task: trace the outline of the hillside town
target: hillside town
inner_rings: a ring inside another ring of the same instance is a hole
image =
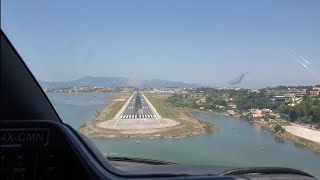
[[[217,89],[211,88],[201,88],[185,90],[179,93],[176,93],[167,100],[176,107],[188,107],[193,109],[197,109],[201,111],[224,113],[233,116],[242,117],[255,122],[266,123],[280,123],[293,122],[310,127],[310,128],[319,129],[320,115],[320,89],[319,85],[314,87],[285,87],[267,88],[256,90],[233,88],[221,88]]]
[[[123,88],[115,87],[105,87],[87,86],[81,86],[79,87],[58,88],[54,88],[48,89],[50,88],[45,88],[43,89],[45,93],[72,93],[79,92],[96,93],[102,93],[119,92],[130,92],[134,90],[134,88],[130,87]]]

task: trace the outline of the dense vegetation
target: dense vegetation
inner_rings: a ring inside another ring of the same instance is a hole
[[[186,98],[181,94],[175,94],[175,95],[168,98],[167,101],[168,102],[171,104],[176,107],[182,107],[197,108],[194,104],[195,104],[195,102],[191,100],[189,100]]]
[[[279,112],[282,113],[289,115],[290,119],[290,121],[294,122],[297,121],[303,123],[319,123],[320,121],[320,100],[318,99],[314,99],[307,97],[305,97],[301,102],[295,106],[281,105],[278,109]]]
[[[232,108],[227,106],[231,104],[236,105],[236,111],[241,112],[246,111],[251,108],[258,108],[260,109],[265,108],[273,110],[273,111],[281,114],[283,118],[290,120],[291,122],[312,123],[320,123],[320,102],[319,98],[314,98],[304,97],[302,101],[298,104],[294,106],[291,106],[286,103],[282,102],[273,101],[264,94],[266,94],[264,90],[262,90],[258,93],[243,89],[238,91],[234,90],[220,90],[209,88],[202,88],[192,92],[194,93],[201,92],[202,97],[194,98],[196,97],[190,98],[192,93],[181,94],[176,94],[168,98],[167,101],[171,104],[176,107],[184,107],[198,109],[202,107],[208,110],[214,110],[218,112],[222,112]],[[205,102],[199,102],[199,99],[202,99],[205,98]],[[222,105],[225,108],[221,108]]]
[[[274,130],[277,132],[281,132],[282,134],[285,130],[281,125],[277,124],[274,128]]]
[[[198,108],[201,106],[207,109],[216,110],[220,109],[219,106],[226,106],[231,103],[232,104],[236,104],[238,108],[237,109],[242,111],[247,110],[251,108],[263,108],[276,109],[281,104],[272,101],[264,95],[264,92],[257,93],[255,92],[248,92],[248,90],[241,90],[237,91],[233,90],[227,90],[205,89],[204,88],[200,90],[205,94],[206,103],[203,103],[200,105],[196,103],[196,100],[190,100],[187,95],[179,94],[169,97],[167,101],[173,105],[177,107],[181,107]],[[233,100],[227,100],[231,98]]]
[[[235,97],[235,101],[239,109],[243,111],[247,110],[251,108],[256,108],[263,109],[261,108],[273,109],[273,110],[278,108],[279,107],[281,103],[277,102],[273,102],[271,99],[266,97],[264,92],[262,91],[258,93],[254,92],[247,93],[245,96],[239,96]]]

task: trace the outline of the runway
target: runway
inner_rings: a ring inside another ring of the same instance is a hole
[[[156,116],[153,112],[146,100],[140,91],[135,91],[133,97],[124,111],[120,116],[119,118],[122,119],[128,119],[145,118],[156,118]]]
[[[122,109],[121,115],[111,121],[105,123],[108,123],[102,127],[106,126],[110,128],[117,129],[144,129],[157,128],[161,128],[164,126],[172,126],[172,123],[168,123],[167,121],[161,119],[161,118],[162,117],[155,115],[159,113],[154,113],[155,109],[152,105],[145,97],[140,91],[135,91],[132,96],[126,103],[124,106],[126,106],[125,109]]]

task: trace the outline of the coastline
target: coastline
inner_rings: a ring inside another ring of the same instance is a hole
[[[310,140],[296,135],[289,132],[285,130],[284,132],[277,132],[274,130],[274,126],[273,124],[269,124],[257,122],[253,122],[259,124],[261,126],[269,129],[273,132],[275,136],[286,140],[290,140],[294,142],[294,143],[298,143],[303,145],[315,151],[320,152],[320,143],[313,141]]]
[[[276,132],[274,129],[275,124],[265,123],[258,122],[254,122],[252,123],[256,123],[262,126],[263,127],[270,129],[274,134],[277,137],[284,139],[293,141],[294,143],[298,143],[303,145],[315,151],[320,152],[320,143],[318,142],[313,141],[307,138],[302,137],[292,133],[286,130],[282,133],[280,132]],[[226,113],[212,112],[204,111],[196,109],[186,108],[187,109],[191,112],[199,112],[209,114],[214,114],[221,115],[230,116],[230,115]],[[285,125],[285,128],[288,127],[288,125]],[[237,116],[231,116],[234,117],[239,117]],[[294,125],[289,125],[292,126]]]
[[[280,132],[276,132],[274,129],[275,124],[264,123],[258,122],[254,122],[252,123],[256,123],[262,126],[263,127],[270,129],[274,134],[277,137],[284,139],[293,141],[294,143],[298,143],[303,145],[315,151],[320,152],[320,143],[311,140],[294,134],[285,130],[286,131],[282,133]],[[204,111],[196,109],[186,108],[182,108],[185,110],[191,112],[198,112],[208,114],[212,114],[230,116],[230,114],[217,112],[211,111],[213,112]],[[239,117],[237,116],[231,116],[232,117]],[[288,125],[285,125],[285,127],[287,126],[288,128]],[[292,126],[291,124],[290,126]]]
[[[208,114],[222,115],[227,116],[231,116],[229,114],[221,112],[217,112],[213,111],[212,112],[200,110],[198,109],[186,108],[184,108],[190,112],[198,112]],[[234,117],[236,117],[235,115]]]
[[[289,123],[292,125],[288,126],[285,126],[286,131],[297,136],[310,140],[316,142],[320,144],[320,130],[314,129],[307,127],[294,123]]]
[[[97,124],[103,121],[107,121],[105,119],[101,118],[113,110],[113,106],[117,103],[116,99],[127,99],[130,97],[130,93],[126,93],[126,94],[119,96],[113,98],[108,100],[108,105],[104,108],[97,111],[94,119],[88,122],[80,127],[80,132],[91,138],[103,139],[108,138],[108,139],[127,138],[135,138],[158,139],[163,139],[181,138],[204,135],[218,132],[220,130],[212,124],[207,122],[196,119],[191,118],[189,112],[197,112],[209,114],[214,114],[218,115],[231,116],[226,113],[202,111],[197,109],[187,108],[169,107],[179,113],[180,119],[182,116],[182,122],[186,122],[191,123],[194,127],[187,125],[188,128],[185,128],[185,124],[181,124],[181,118],[179,121],[178,125],[161,129],[157,129],[131,130],[107,130],[104,128],[98,127]],[[287,131],[283,132],[284,133],[276,132],[274,129],[275,124],[255,122],[253,122],[271,130],[274,134],[276,136],[280,138],[293,141],[293,142],[301,144],[315,151],[320,152],[320,143],[312,141],[308,139],[298,136]],[[157,95],[152,97],[157,98]],[[163,100],[162,96],[159,99]]]
[[[187,111],[181,111],[180,109],[171,107],[170,108],[176,113],[177,119],[170,119],[159,112],[161,116],[165,119],[171,120],[176,122],[175,126],[161,128],[131,129],[110,129],[99,126],[100,122],[107,122],[111,120],[110,116],[114,117],[115,113],[114,111],[119,111],[124,104],[123,100],[122,103],[123,104],[120,108],[115,106],[117,102],[114,100],[119,99],[126,99],[126,100],[130,97],[130,93],[124,95],[112,98],[108,101],[108,105],[104,108],[97,111],[95,118],[80,127],[80,132],[90,138],[104,139],[131,138],[145,138],[149,139],[162,138],[183,138],[187,137],[204,135],[218,132],[218,128],[211,123],[201,121],[190,117]],[[109,112],[113,112],[112,116]]]
[[[276,136],[281,138],[293,141],[293,142],[301,144],[315,151],[320,152],[320,143],[315,142],[301,137],[295,135],[286,131],[283,133],[275,133]]]

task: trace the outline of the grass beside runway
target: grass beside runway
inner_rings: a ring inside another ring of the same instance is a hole
[[[161,116],[161,117],[176,120],[180,120],[180,112],[177,110],[171,105],[165,102],[164,99],[157,98],[148,93],[144,93],[146,97],[151,103],[155,108],[157,111]]]
[[[108,110],[109,110],[108,113],[104,113],[102,120],[109,120],[113,119],[118,112],[119,112],[126,102],[124,101],[115,101],[113,102],[112,102]]]
[[[179,122],[182,128],[176,129],[172,132],[168,134],[172,134],[172,133],[177,135],[182,134],[186,134],[186,132],[199,132],[199,127],[204,131],[207,133],[213,133],[218,131],[218,127],[217,129],[212,123],[201,121],[194,119],[191,118],[187,109],[184,109],[175,107],[166,101],[167,98],[163,97],[161,97],[148,93],[144,93],[145,95],[152,104],[157,110],[160,115],[164,118],[166,118],[174,120]]]
[[[109,100],[108,103],[107,107],[103,108],[96,112],[95,118],[93,121],[99,122],[108,120],[112,120],[115,116],[121,109],[125,104],[130,96],[130,93],[126,93],[128,94],[124,94],[121,96],[115,97]],[[84,123],[83,127],[85,125]]]
[[[189,109],[176,108],[166,101],[166,98],[157,96],[153,94],[144,93],[146,97],[162,117],[159,121],[165,123],[174,121],[178,122],[172,126],[168,126],[163,128],[147,128],[117,129],[107,128],[100,126],[102,122],[103,123],[113,123],[115,120],[107,121],[114,118],[114,117],[127,101],[113,101],[109,103],[108,107],[107,107],[96,115],[96,119],[87,124],[80,128],[80,132],[91,138],[179,138],[202,135],[210,133],[214,133],[218,131],[218,130],[212,123],[204,122],[194,119],[189,116]],[[127,99],[131,96],[127,95],[122,99]]]

